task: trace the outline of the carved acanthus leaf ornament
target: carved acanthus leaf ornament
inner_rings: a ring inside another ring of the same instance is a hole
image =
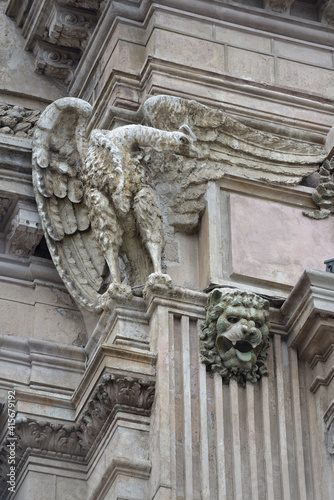
[[[333,158],[330,160],[326,159],[320,167],[319,170],[319,183],[312,195],[312,199],[314,203],[318,206],[317,210],[302,212],[307,216],[314,219],[323,219],[328,217],[334,213],[334,160]]]
[[[63,457],[76,462],[86,462],[91,449],[99,443],[99,436],[103,436],[114,417],[117,411],[128,412],[138,415],[149,416],[154,401],[155,387],[154,381],[114,375],[106,372],[102,377],[92,396],[88,401],[79,420],[72,424],[67,424],[37,420],[29,418],[18,418],[15,427],[15,449],[16,465],[20,468],[20,462],[26,453],[39,453],[53,457]],[[0,448],[0,491],[6,491],[7,487],[8,457],[8,441]]]
[[[243,387],[247,381],[254,383],[263,376],[268,374],[266,365],[267,353],[269,346],[269,302],[250,292],[227,289],[215,289],[209,294],[206,312],[206,319],[200,337],[200,346],[201,360],[206,364],[209,371],[220,373],[224,382],[228,383],[231,378],[236,380]]]

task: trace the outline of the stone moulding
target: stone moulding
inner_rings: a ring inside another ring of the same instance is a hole
[[[329,407],[324,416],[324,420],[326,432],[325,437],[327,449],[330,455],[334,456],[334,400],[333,400]]]
[[[250,292],[239,290],[226,289],[214,289],[209,295],[206,310],[206,320],[202,328],[202,333],[200,337],[200,352],[202,362],[206,364],[209,371],[220,373],[224,383],[228,384],[231,378],[235,380],[244,387],[247,381],[254,383],[262,377],[268,375],[266,364],[269,345],[269,302]]]
[[[137,378],[105,373],[101,378],[91,397],[86,404],[77,422],[72,424],[67,424],[45,421],[22,417],[17,418],[15,433],[17,437],[16,448],[16,462],[19,469],[29,454],[33,453],[42,454],[52,457],[82,463],[87,463],[99,442],[104,436],[118,412],[124,412],[146,417],[150,415],[155,393],[155,382],[151,380],[144,380]],[[8,455],[7,440],[1,446],[0,457],[0,489],[5,492],[7,490],[6,475],[8,471]]]
[[[33,51],[36,57],[36,71],[68,84],[76,66],[81,57],[87,42],[98,20],[98,16],[103,7],[104,2],[100,0],[67,1],[62,0],[61,5],[52,0],[41,0],[37,2],[30,2],[19,0],[9,0],[5,14],[15,18],[17,24],[22,30],[23,36],[27,39],[26,48]],[[40,39],[45,45],[41,46]]]

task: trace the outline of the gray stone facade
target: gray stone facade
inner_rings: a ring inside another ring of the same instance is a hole
[[[0,0],[0,500],[334,500],[334,274],[325,271],[324,261],[334,257],[333,194],[333,150],[334,18],[332,2],[143,0]],[[55,110],[63,97],[78,98],[88,112],[80,127],[64,104],[63,116],[53,122]],[[100,166],[117,180],[107,188],[96,180]],[[141,192],[145,198],[140,211],[134,198]],[[79,218],[78,203],[89,206]],[[102,195],[105,203],[93,205]]]

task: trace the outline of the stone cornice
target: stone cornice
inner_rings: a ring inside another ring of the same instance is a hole
[[[286,328],[288,336],[288,346],[296,349],[300,359],[308,362],[312,370],[312,381],[309,388],[315,394],[320,386],[330,386],[334,377],[333,361],[334,345],[334,274],[312,270],[306,270],[282,307],[281,312],[286,323]]]
[[[155,9],[176,12],[180,15],[210,20],[214,19],[219,24],[231,24],[238,25],[246,29],[272,33],[277,35],[291,37],[292,28],[295,38],[331,47],[334,42],[334,29],[326,23],[332,22],[331,16],[324,16],[325,30],[322,23],[289,16],[287,5],[289,1],[285,0],[268,3],[266,10],[235,3],[220,3],[202,0],[182,2],[182,11],[177,0],[163,1],[143,0],[136,2],[112,1],[102,2],[102,0],[77,2],[73,1],[36,0],[24,5],[18,0],[9,0],[6,12],[8,16],[14,17],[26,40],[26,48],[38,54],[37,70],[63,81],[67,84],[71,81],[70,90],[72,95],[77,95],[87,78],[87,70],[93,69],[92,63],[98,56],[113,29],[113,22],[119,18],[145,26]],[[48,45],[51,53],[54,46],[54,56],[41,58],[41,51],[35,48],[39,39]],[[74,58],[70,55],[72,50]]]
[[[61,81],[66,85],[70,82],[77,64],[93,31],[104,4],[103,0],[85,0],[78,2],[74,0],[63,0],[59,3],[52,0],[35,0],[29,3],[18,0],[10,0],[7,6],[6,15],[15,18],[17,24],[22,30],[23,35],[26,40],[26,49],[32,51],[36,57],[36,71]]]
[[[56,458],[60,458],[86,464],[96,446],[103,437],[118,412],[128,413],[144,417],[149,417],[154,399],[155,382],[151,380],[146,380],[109,373],[105,373],[100,379],[81,412],[80,416],[76,422],[65,424],[59,422],[40,420],[25,417],[17,418],[15,429],[16,462],[20,469],[27,454],[34,453],[41,453]],[[0,483],[2,492],[6,490],[6,476],[8,465],[7,459],[8,455],[7,441],[5,441],[0,452]]]

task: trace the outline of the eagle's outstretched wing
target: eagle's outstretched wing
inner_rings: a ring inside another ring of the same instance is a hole
[[[96,310],[101,308],[101,295],[99,291],[102,284],[102,277],[105,261],[101,251],[98,247],[91,226],[89,212],[85,203],[84,188],[82,180],[82,168],[87,150],[86,126],[92,110],[88,103],[79,99],[65,98],[57,101],[46,108],[37,124],[33,144],[33,181],[36,200],[45,235],[52,258],[63,281],[72,295],[80,304],[89,309]]]
[[[207,182],[222,179],[225,174],[229,174],[267,182],[289,185],[296,185],[304,178],[317,170],[327,156],[323,146],[277,136],[271,133],[253,129],[225,114],[222,110],[210,108],[195,101],[169,96],[156,96],[148,99],[141,108],[147,124],[160,129],[175,130],[183,123],[188,124],[197,139],[198,155],[197,159],[162,157],[154,153],[152,160],[152,172],[157,189],[160,183],[164,186],[168,183],[173,184],[173,188],[164,201],[168,207],[172,224],[180,230],[197,230],[200,213],[204,212],[205,202],[204,197],[207,187]]]

